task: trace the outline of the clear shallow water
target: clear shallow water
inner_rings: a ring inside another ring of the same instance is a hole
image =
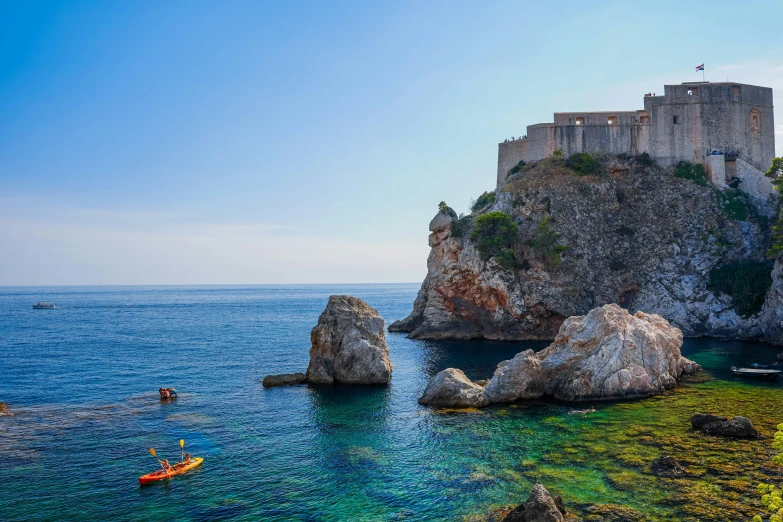
[[[471,413],[432,411],[415,403],[432,375],[449,366],[461,367],[472,379],[489,377],[497,363],[528,347],[541,348],[547,343],[449,342],[412,341],[399,334],[387,335],[394,371],[390,387],[292,387],[263,390],[259,381],[265,374],[304,371],[308,360],[309,332],[332,293],[357,295],[376,308],[389,323],[408,314],[419,285],[366,285],[356,286],[233,287],[0,288],[0,398],[17,414],[0,418],[0,520],[120,519],[125,520],[469,520],[501,505],[521,502],[537,480],[559,493],[578,511],[593,503],[620,503],[646,512],[652,520],[724,520],[758,511],[753,482],[774,477],[778,470],[768,468],[769,442],[728,443],[688,433],[688,415],[699,410],[749,415],[768,436],[779,421],[772,406],[783,398],[779,385],[734,380],[727,368],[733,364],[774,363],[777,350],[762,344],[687,339],[684,352],[705,366],[711,375],[657,399],[597,405],[597,413],[575,416],[569,406],[548,403],[520,404]],[[176,458],[181,437],[193,455],[205,457],[204,466],[173,481],[140,488],[136,477],[157,467],[147,449],[154,446],[162,457]],[[655,478],[645,471],[650,459],[663,453],[675,455],[688,464],[689,476],[682,480]],[[177,386],[181,397],[172,404],[161,404],[156,395],[160,386]],[[56,302],[57,310],[31,310],[39,299]]]

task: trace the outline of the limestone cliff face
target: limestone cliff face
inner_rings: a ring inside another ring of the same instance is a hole
[[[783,341],[783,305],[769,301],[762,312],[746,319],[733,309],[731,298],[708,290],[710,269],[733,260],[763,260],[769,241],[769,208],[751,209],[746,221],[735,220],[723,209],[718,189],[675,177],[671,171],[610,156],[601,175],[581,176],[551,160],[544,160],[507,179],[497,191],[495,203],[475,214],[465,233],[455,238],[451,226],[456,217],[450,209],[441,210],[430,224],[428,271],[410,316],[389,326],[390,331],[409,332],[411,337],[453,339],[478,338],[509,340],[553,339],[565,317],[584,314],[598,306],[614,302],[630,310],[659,314],[689,336],[704,335],[730,338],[762,338],[774,329],[774,340]],[[503,268],[494,258],[483,259],[469,235],[478,213],[504,211],[520,228],[514,246],[514,269]],[[540,222],[549,216],[559,245],[568,247],[558,265],[556,256],[547,256],[530,244]],[[775,267],[778,276],[771,292],[783,304],[783,261]]]
[[[763,329],[763,340],[773,344],[783,345],[783,257],[778,257],[775,261],[772,273],[772,287],[771,287],[761,313],[760,321]]]

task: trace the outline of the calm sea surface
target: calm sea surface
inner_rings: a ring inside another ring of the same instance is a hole
[[[678,517],[675,485],[655,483],[632,458],[622,458],[623,440],[635,455],[662,451],[627,439],[629,425],[676,431],[686,441],[689,412],[731,404],[733,414],[759,415],[755,408],[783,400],[779,386],[738,381],[726,369],[733,364],[774,363],[776,350],[763,344],[686,340],[685,353],[709,369],[711,378],[664,397],[622,404],[598,404],[596,414],[574,415],[570,406],[547,403],[515,405],[472,413],[434,412],[415,403],[432,375],[449,366],[461,367],[472,378],[489,378],[497,363],[528,347],[541,348],[547,343],[457,342],[413,341],[400,334],[387,335],[394,371],[390,387],[288,387],[263,390],[260,380],[265,374],[304,371],[308,362],[309,333],[332,293],[356,295],[377,309],[388,324],[409,314],[419,285],[412,285],[193,287],[104,287],[0,288],[0,401],[6,402],[16,414],[0,418],[0,520],[308,520],[467,520],[496,506],[523,501],[532,484],[539,480],[565,496],[567,504],[617,502],[647,511],[655,521]],[[160,456],[176,460],[181,437],[192,455],[205,457],[204,466],[169,482],[139,488],[137,477],[158,467],[147,448],[154,447]],[[178,401],[162,405],[156,394],[160,386],[178,388]],[[55,302],[56,310],[32,310],[31,305],[41,299]],[[758,420],[768,435],[775,418]],[[692,451],[712,451],[698,438]],[[740,469],[731,479],[754,481]],[[752,502],[754,493],[739,491],[741,501]],[[618,437],[613,448],[601,450],[612,436]]]

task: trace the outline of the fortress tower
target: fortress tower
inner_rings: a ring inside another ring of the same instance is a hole
[[[734,83],[687,82],[680,85],[665,85],[663,96],[644,96],[644,110],[631,111],[554,113],[554,122],[528,126],[526,137],[499,144],[497,180],[498,186],[504,181],[509,170],[521,160],[528,162],[543,159],[559,148],[566,156],[579,152],[592,152],[614,154],[640,154],[646,152],[661,165],[670,166],[682,161],[704,164],[714,184],[722,185],[735,176],[743,181],[741,188],[756,196],[765,197],[772,187],[762,173],[770,167],[775,152],[774,133],[773,96],[771,88]]]

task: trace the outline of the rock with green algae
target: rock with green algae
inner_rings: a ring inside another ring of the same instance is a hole
[[[529,497],[525,503],[521,504],[510,511],[502,520],[502,522],[560,522],[565,520],[566,511],[561,496],[554,497],[540,484],[536,484],[533,488]]]
[[[661,456],[653,460],[650,465],[650,468],[653,474],[660,476],[680,477],[686,474],[685,468],[672,456]]]
[[[736,416],[731,419],[724,417],[700,413],[696,413],[691,418],[691,423],[693,428],[700,431],[705,434],[733,438],[758,438],[759,434],[748,417]]]
[[[2,402],[0,402],[0,415],[10,415],[6,404]]]
[[[630,508],[614,504],[595,504],[584,509],[585,515],[582,519],[586,522],[646,522],[648,519],[645,514]]]

